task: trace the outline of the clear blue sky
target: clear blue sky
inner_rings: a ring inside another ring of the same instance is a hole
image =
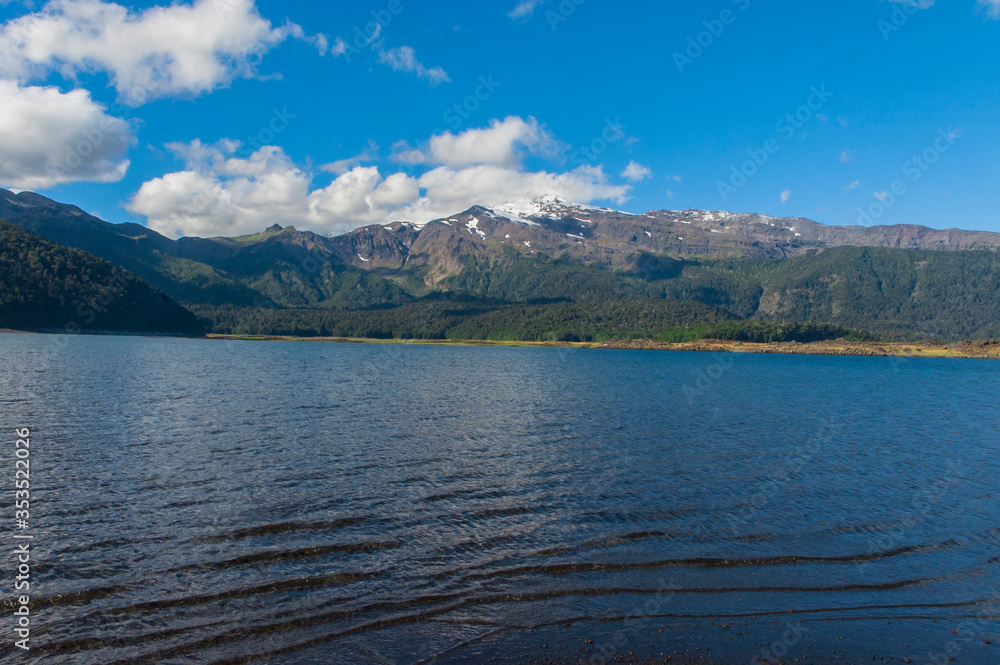
[[[108,164],[55,179],[39,174],[37,190],[115,221],[140,221],[176,235],[239,232],[272,220],[331,233],[374,220],[379,214],[444,210],[477,195],[507,198],[523,183],[526,196],[553,182],[578,197],[625,210],[704,208],[806,217],[830,224],[857,224],[860,208],[882,201],[876,221],[1000,231],[1000,26],[986,0],[940,0],[924,8],[886,0],[844,0],[834,3],[752,0],[703,0],[696,2],[619,2],[572,0],[531,3],[501,2],[390,0],[324,3],[281,0],[214,0],[245,22],[269,21],[272,35],[250,46],[204,87],[176,71],[146,99],[128,99],[130,71],[147,61],[90,45],[103,65],[57,53],[45,62],[11,45],[17,18],[40,10],[12,0],[1,7],[0,80],[14,81],[29,104],[56,104],[72,90],[87,91],[108,116],[127,119],[115,138],[121,145],[107,155],[120,175],[108,175]],[[31,168],[33,156],[7,135],[0,110],[0,184],[14,186],[10,154]],[[248,138],[268,129],[276,110],[290,115],[262,135],[276,151],[252,160]],[[732,173],[751,158],[748,151],[767,158],[744,183]],[[138,1],[126,23],[148,22],[155,35],[154,16],[138,13],[158,3]],[[58,34],[59,8],[48,5],[41,32]],[[24,91],[57,85],[60,96],[47,101]],[[381,23],[375,43],[359,40],[375,16]],[[453,110],[479,91],[480,97],[461,116]],[[794,127],[782,119],[811,102]],[[933,164],[910,161],[926,151]],[[114,6],[104,3],[63,0],[67,4]],[[894,180],[905,186],[892,196]]]

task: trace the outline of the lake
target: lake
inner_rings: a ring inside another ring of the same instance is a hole
[[[0,340],[7,496],[13,497],[14,428],[31,427],[33,605],[30,662],[53,663],[592,663],[670,656],[673,662],[885,662],[1000,663],[1000,366],[993,361],[784,356],[554,349],[240,342],[116,337],[63,337],[2,334]],[[1,662],[26,662],[5,644]],[[5,612],[4,639],[11,639],[11,612]]]

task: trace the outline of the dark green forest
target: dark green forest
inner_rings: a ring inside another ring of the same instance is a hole
[[[839,247],[781,260],[732,257],[679,260],[650,256],[652,270],[629,274],[585,265],[567,258],[508,256],[487,265],[471,259],[461,273],[446,282],[447,287],[473,295],[511,301],[527,301],[543,298],[564,298],[580,302],[659,299],[695,301],[716,307],[735,319],[747,319],[830,323],[847,328],[868,330],[888,339],[929,339],[956,340],[1000,337],[1000,254],[988,250],[947,252],[927,250]]]
[[[720,310],[700,303],[668,300],[644,301],[561,302],[514,304],[461,297],[455,299],[433,296],[416,303],[388,309],[354,311],[195,307],[212,330],[220,334],[383,339],[585,342],[646,339],[667,342],[679,342],[712,339],[753,342],[805,342],[841,338],[862,340],[872,338],[866,333],[826,324],[736,320]]]
[[[205,330],[201,322],[190,312],[173,301],[166,295],[135,276],[85,252],[52,243],[0,219],[0,328],[69,332],[103,332],[201,335]]]

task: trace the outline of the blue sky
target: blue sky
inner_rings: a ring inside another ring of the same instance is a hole
[[[590,0],[481,2],[390,0],[331,3],[265,0],[208,0],[168,5],[69,0],[47,3],[0,2],[0,93],[9,100],[0,109],[0,185],[41,192],[114,221],[139,221],[171,236],[249,233],[277,222],[331,234],[394,218],[422,221],[462,210],[475,202],[497,203],[547,192],[630,211],[695,208],[800,216],[831,224],[908,223],[1000,231],[1000,3],[981,0],[902,2],[860,0],[820,3],[714,0],[663,3]]]

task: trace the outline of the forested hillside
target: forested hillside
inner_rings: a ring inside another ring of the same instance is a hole
[[[130,273],[80,250],[63,247],[25,231],[0,219],[0,327],[23,330],[48,330],[62,332],[103,332],[202,335],[205,328],[194,315],[170,299],[167,295]]]
[[[443,282],[444,286],[476,296],[512,301],[527,301],[540,298],[564,298],[581,302],[643,299],[691,300],[717,307],[735,318],[829,323],[901,338],[979,339],[1000,336],[1000,254],[990,250],[950,251],[839,247],[785,259],[717,258],[701,257],[684,260],[652,256],[644,257],[636,274],[584,265],[573,259],[511,253],[490,263],[471,259],[461,273]]]

